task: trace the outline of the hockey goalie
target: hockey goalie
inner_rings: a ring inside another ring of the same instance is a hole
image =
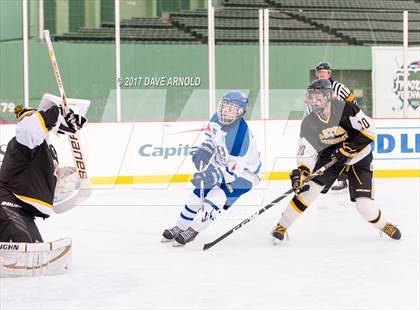
[[[54,148],[49,142],[49,135],[54,134],[61,136],[74,133],[82,128],[88,122],[85,116],[89,105],[88,100],[67,99],[69,109],[62,109],[61,98],[45,93],[37,110],[32,108],[16,107],[15,112],[17,120],[15,137],[9,141],[0,172],[0,277],[30,276],[59,274],[68,271],[71,265],[71,238],[65,238],[51,242],[44,242],[35,222],[36,217],[47,219],[55,210],[56,205],[70,203],[79,190],[80,180],[75,168],[71,167],[59,168],[57,153]]]

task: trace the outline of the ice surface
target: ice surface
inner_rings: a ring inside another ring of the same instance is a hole
[[[277,246],[272,246],[269,234],[289,199],[283,201],[208,251],[196,252],[160,243],[162,229],[172,226],[190,190],[185,184],[175,184],[165,189],[145,189],[121,188],[97,191],[85,205],[38,223],[45,240],[52,240],[68,236],[73,238],[73,268],[69,274],[51,277],[6,279],[0,279],[0,309],[242,309],[419,309],[419,235],[420,179],[376,179],[376,201],[386,217],[401,229],[403,237],[399,242],[382,236],[359,216],[347,193],[331,193],[321,196],[289,230],[290,241]],[[247,196],[198,237],[197,241],[211,241],[269,202],[288,189],[288,182],[280,181],[261,186]]]

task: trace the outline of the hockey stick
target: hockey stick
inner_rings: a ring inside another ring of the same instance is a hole
[[[288,191],[281,195],[265,206],[257,211],[253,214],[231,229],[213,241],[208,243],[198,245],[200,250],[206,250],[212,247],[233,233],[238,230],[246,224],[250,222],[269,209],[275,205],[294,191],[293,189],[289,189]],[[336,163],[335,159],[320,168],[315,172],[307,179],[303,182],[306,183],[318,176],[323,174],[325,171]]]
[[[78,135],[77,133],[68,135],[73,157],[80,179],[88,179],[85,157],[82,150]],[[49,30],[44,30],[44,36],[48,49],[50,59],[51,63],[54,73],[56,81],[61,97],[63,101],[63,109],[68,110],[67,102],[63,84],[61,76],[50,37]]]
[[[201,203],[200,209],[202,213],[202,218],[204,219],[205,216],[204,211],[204,182],[202,179],[200,182],[200,205]],[[203,172],[204,168],[204,162],[202,161],[200,161],[200,172]]]
[[[80,140],[77,133],[72,134],[67,134],[68,137],[73,158],[79,177],[81,180],[81,184],[90,187],[90,183],[88,178],[86,161],[85,156],[82,150]],[[60,72],[51,40],[49,30],[44,30],[43,34],[47,45],[50,59],[56,81],[63,103],[63,108],[66,112],[69,109]],[[73,206],[69,206],[58,208],[54,208],[55,213],[60,213],[66,211]]]

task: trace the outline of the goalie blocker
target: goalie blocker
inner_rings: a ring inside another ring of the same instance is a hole
[[[55,275],[65,273],[70,270],[72,261],[72,240],[69,238],[64,238],[52,242],[44,243],[26,243],[0,242],[0,278],[9,277],[27,277],[45,275]]]

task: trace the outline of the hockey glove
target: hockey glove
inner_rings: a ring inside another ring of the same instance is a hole
[[[296,192],[300,191],[302,188],[302,186],[307,178],[310,176],[310,172],[309,168],[303,165],[299,165],[297,169],[293,169],[290,174],[290,177],[292,185],[293,190]]]
[[[358,154],[358,150],[353,149],[349,146],[348,142],[343,142],[341,146],[342,147],[337,148],[332,156],[332,158],[337,160],[337,164],[342,165],[346,164],[349,160]]]
[[[84,116],[75,114],[71,109],[67,108],[62,112],[64,117],[64,121],[60,124],[58,132],[59,134],[70,133],[74,133],[79,130],[86,124],[87,120]]]
[[[210,160],[213,155],[214,151],[214,147],[211,143],[205,142],[199,146],[199,148],[193,153],[192,158],[192,160],[197,170],[200,170],[200,166],[202,162],[203,167],[207,166],[210,161]]]
[[[213,165],[210,165],[207,169],[201,172],[198,172],[194,173],[191,183],[197,188],[200,188],[202,181],[204,184],[204,188],[207,189],[214,187],[217,183],[219,179],[219,175],[216,169]]]

